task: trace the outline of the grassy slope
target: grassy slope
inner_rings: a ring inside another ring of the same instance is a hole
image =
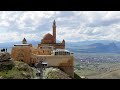
[[[101,79],[120,79],[120,69],[116,70],[115,70],[107,72],[93,76],[92,76],[88,78]]]

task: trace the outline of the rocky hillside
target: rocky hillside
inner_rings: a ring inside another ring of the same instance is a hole
[[[23,62],[14,61],[14,67],[12,67],[12,69],[1,71],[0,72],[0,78],[3,79],[38,79],[40,78],[36,76],[37,69],[36,71],[36,69],[31,67],[27,64]],[[52,68],[47,68],[42,72],[44,72],[43,77],[43,79],[73,79],[68,76],[70,75],[68,75],[59,69],[55,68],[54,68],[50,67]]]
[[[12,59],[11,58],[9,53],[0,53],[0,71],[8,70],[12,69],[13,66],[14,68],[14,63]]]
[[[46,79],[71,79],[73,78],[69,78],[71,77],[59,69],[55,68],[50,67],[52,68],[47,68],[44,70],[44,74],[43,78]]]
[[[0,54],[0,78],[3,79],[38,79],[40,78],[36,76],[37,70],[36,68],[31,67],[27,64],[23,62],[15,61],[12,59],[11,58],[10,54],[5,52],[1,53]],[[70,75],[68,75],[64,72],[59,69],[55,68],[50,67],[52,68],[47,68],[42,72],[44,72],[43,77],[43,79],[73,79],[68,76]]]
[[[33,79],[35,76],[35,70],[33,69],[27,64],[23,62],[14,61],[13,58],[12,60],[10,54],[6,52],[2,52],[1,54],[0,52],[0,78],[3,79]]]
[[[34,79],[35,75],[36,75],[34,69],[33,69],[27,64],[23,62],[14,61],[14,67],[11,68],[13,69],[11,69],[0,71],[0,77],[3,79]],[[7,66],[6,65],[6,67],[7,67]]]

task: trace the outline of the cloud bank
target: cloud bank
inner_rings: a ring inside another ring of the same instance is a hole
[[[60,42],[63,38],[64,39],[68,42],[75,42],[89,40],[115,40],[120,41],[120,12],[118,11],[1,11],[0,14],[0,42],[4,42],[21,41],[24,37],[28,40],[34,40],[41,41],[42,37],[47,33],[51,33],[52,35],[52,24],[54,19],[56,20],[57,26],[57,38]]]

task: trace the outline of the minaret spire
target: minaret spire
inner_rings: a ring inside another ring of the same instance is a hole
[[[56,23],[54,18],[53,26],[56,26]]]
[[[53,24],[53,33],[54,43],[56,43],[56,23],[54,19]]]

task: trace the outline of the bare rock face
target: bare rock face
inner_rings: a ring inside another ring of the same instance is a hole
[[[8,61],[12,58],[11,57],[9,53],[7,53],[3,52],[5,53],[0,53],[0,61]]]
[[[4,52],[0,53],[0,71],[7,70],[13,69],[12,68],[14,65],[14,63],[12,59],[11,58],[10,54],[8,53],[4,53],[6,52],[2,53]]]
[[[51,68],[53,67],[49,68],[46,68],[44,71],[44,73],[43,78],[46,79],[71,79],[73,78],[69,78],[71,77],[64,72],[57,68]]]

